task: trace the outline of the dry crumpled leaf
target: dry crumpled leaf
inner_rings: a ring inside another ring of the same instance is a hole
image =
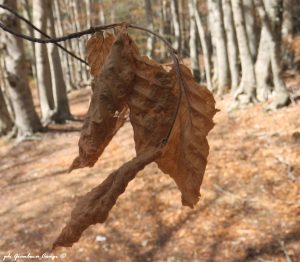
[[[129,50],[129,40],[123,35],[119,35],[118,39],[112,47],[106,59],[102,69],[98,65],[94,70],[95,78],[93,84],[93,92],[89,108],[85,118],[79,142],[79,156],[74,159],[69,171],[79,168],[86,167],[92,167],[98,159],[114,135],[123,124],[125,120],[124,116],[127,108],[125,101],[129,91],[131,83],[135,77],[135,75],[129,63],[133,56]],[[101,39],[95,38],[88,46],[88,48],[94,50],[94,46],[98,46]]]
[[[185,92],[182,97],[179,110],[173,130],[168,142],[164,149],[162,157],[156,160],[159,168],[165,173],[169,174],[175,181],[182,193],[182,203],[191,207],[198,202],[200,187],[206,166],[209,147],[206,137],[208,133],[214,126],[212,119],[216,112],[214,99],[211,93],[205,88],[198,85],[195,81],[189,69],[181,64],[181,72],[185,88]],[[137,152],[138,153],[151,146],[157,145],[166,135],[172,123],[178,95],[174,95],[180,88],[174,67],[169,73],[160,65],[154,63],[145,57],[136,56],[136,76],[135,84],[128,103],[130,110],[130,118],[134,131],[134,136]]]
[[[105,60],[103,58],[104,54],[95,53],[94,55],[99,55],[104,62],[102,66],[93,60],[93,65],[97,65],[93,71],[95,78],[94,89],[91,102],[84,124],[79,142],[79,155],[74,161],[70,169],[93,166],[118,129],[122,126],[124,119],[123,115],[128,106],[130,110],[130,121],[133,127],[137,158],[128,162],[108,177],[102,184],[95,188],[81,199],[73,211],[70,221],[61,233],[54,246],[70,246],[80,238],[81,234],[89,225],[104,221],[119,195],[124,191],[129,181],[133,179],[136,173],[149,163],[156,161],[160,169],[174,179],[182,194],[182,203],[192,207],[199,199],[199,191],[206,165],[209,148],[206,136],[213,126],[212,118],[216,112],[214,99],[210,91],[198,85],[193,78],[189,69],[182,65],[180,66],[182,79],[184,87],[176,120],[174,119],[176,110],[180,87],[175,67],[168,71],[161,65],[146,57],[140,55],[136,46],[127,33],[127,29],[124,26],[117,36]],[[99,38],[88,45],[88,51],[90,55],[97,49]],[[167,136],[175,120],[175,123],[167,143],[163,148],[162,140]]]
[[[105,36],[103,32],[96,32],[87,42],[87,56],[88,62],[90,66],[90,71],[93,76],[95,76],[99,75],[101,69],[105,61],[105,60],[111,49],[112,45],[114,41],[114,36],[111,34],[106,34]]]
[[[109,212],[115,204],[117,199],[125,190],[129,182],[135,178],[136,174],[148,164],[154,161],[161,153],[160,149],[151,148],[124,164],[117,170],[112,173],[98,186],[93,189],[85,195],[81,197],[72,212],[70,221],[53,244],[53,250],[58,246],[72,246],[72,244],[78,241],[83,231],[91,225],[98,223],[103,223],[106,219]]]

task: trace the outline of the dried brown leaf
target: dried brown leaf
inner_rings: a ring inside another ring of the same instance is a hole
[[[112,45],[114,41],[114,36],[111,34],[106,34],[105,36],[103,32],[97,32],[88,40],[87,45],[87,56],[88,62],[90,66],[90,71],[93,76],[98,76],[104,64],[105,60],[111,49]]]
[[[142,169],[151,162],[156,161],[160,169],[174,179],[182,194],[182,204],[193,207],[199,199],[199,192],[206,166],[209,148],[206,136],[213,126],[212,118],[216,112],[214,99],[210,91],[196,83],[189,69],[182,65],[180,66],[181,76],[184,88],[178,113],[176,108],[180,89],[179,81],[175,68],[168,71],[161,65],[146,57],[140,56],[137,47],[127,33],[125,26],[120,32],[111,47],[105,61],[98,63],[97,59],[103,59],[102,50],[99,55],[95,50],[99,50],[97,39],[91,40],[88,48],[94,74],[96,75],[91,102],[83,127],[79,143],[79,155],[74,161],[70,169],[93,166],[114,135],[124,122],[124,115],[128,106],[130,110],[130,121],[133,127],[137,157],[125,164],[119,169],[110,175],[102,184],[95,188],[80,200],[72,213],[71,219],[53,246],[70,246],[79,239],[82,233],[89,225],[104,222],[109,212],[115,203],[119,195],[123,193],[129,181],[133,179],[138,171]],[[163,139],[167,138],[173,125],[173,128],[167,144],[161,149]],[[95,61],[92,56],[99,56]]]
[[[56,240],[53,245],[53,249],[59,246],[63,246],[67,247],[78,241],[83,231],[91,225],[98,223],[103,223],[106,219],[109,212],[115,204],[117,199],[125,190],[129,182],[134,179],[137,173],[147,165],[155,160],[161,153],[160,149],[155,148],[151,148],[124,164],[117,170],[110,174],[102,183],[80,198],[77,204],[71,214],[71,218]]]
[[[210,91],[207,89],[198,85],[194,79],[189,69],[181,64],[181,70],[185,87],[185,91],[182,98],[177,118],[169,140],[167,144],[164,148],[162,157],[156,161],[160,169],[164,172],[169,174],[174,179],[182,194],[182,204],[192,207],[198,202],[200,194],[199,192],[206,166],[209,149],[207,138],[208,132],[214,127],[213,116],[217,111],[215,108],[215,101]],[[176,81],[175,88],[178,90],[180,82]],[[169,72],[173,75],[175,70]]]
[[[168,142],[163,151],[162,157],[156,161],[160,169],[171,176],[175,181],[182,193],[182,203],[191,207],[198,202],[200,187],[206,166],[209,148],[206,136],[213,126],[213,117],[216,112],[214,99],[210,91],[205,88],[198,85],[194,79],[189,69],[181,64],[181,70],[185,91],[182,97],[179,110],[173,130]],[[167,134],[172,124],[177,101],[179,86],[178,78],[174,69],[168,72],[160,65],[154,62],[149,62],[148,58],[136,55],[135,60],[136,67],[135,70],[137,75],[133,89],[128,102],[130,110],[130,120],[133,126],[136,148],[138,153],[149,147],[158,145]]]
[[[93,85],[93,93],[87,114],[85,118],[79,141],[79,156],[75,158],[69,170],[86,167],[92,167],[98,159],[112,138],[125,121],[124,114],[127,107],[125,101],[127,96],[130,91],[130,85],[135,76],[128,62],[132,59],[132,55],[129,51],[128,44],[127,33],[120,33],[110,51],[104,63],[99,75],[95,79]]]

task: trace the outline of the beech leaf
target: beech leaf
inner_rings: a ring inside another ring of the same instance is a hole
[[[128,35],[126,26],[124,25],[113,42],[111,36],[106,40],[100,35],[93,36],[88,43],[88,54],[91,71],[95,78],[93,84],[93,92],[90,105],[84,123],[79,141],[79,155],[74,160],[69,170],[85,167],[92,167],[96,162],[112,138],[123,124],[125,112],[129,109],[130,122],[133,126],[135,146],[137,156],[122,166],[110,175],[98,186],[81,198],[72,212],[71,218],[53,245],[54,248],[58,246],[69,246],[78,241],[83,231],[90,225],[97,223],[103,223],[117,200],[118,196],[124,192],[128,183],[135,177],[137,172],[141,170],[148,164],[155,161],[163,172],[168,174],[173,178],[182,194],[182,204],[192,207],[199,201],[200,189],[207,162],[209,147],[207,140],[208,132],[214,127],[213,117],[216,112],[215,101],[210,91],[196,83],[189,69],[183,65],[180,65],[180,79],[174,66],[167,68],[145,56],[141,56],[135,43]],[[179,93],[181,89],[181,99]]]

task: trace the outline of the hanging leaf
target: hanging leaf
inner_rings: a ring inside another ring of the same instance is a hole
[[[119,35],[118,39],[109,51],[101,70],[97,66],[99,73],[95,68],[96,77],[93,83],[93,93],[87,114],[85,118],[79,141],[79,156],[75,158],[69,170],[70,171],[79,168],[88,167],[92,167],[96,162],[112,138],[123,124],[125,120],[124,116],[127,108],[125,101],[127,94],[131,88],[130,86],[135,76],[128,62],[131,59],[132,55],[129,51],[129,42],[123,41],[123,35]],[[93,49],[94,45],[91,44],[87,46]],[[103,57],[98,54],[98,58]]]
[[[113,43],[114,41],[114,36],[111,34],[105,34],[105,36],[103,32],[96,32],[87,42],[87,56],[88,62],[90,66],[90,71],[92,75],[96,77],[98,75],[99,75],[101,69],[104,63],[106,58],[110,51]]]
[[[83,231],[91,225],[98,223],[103,223],[106,219],[109,212],[115,204],[117,199],[125,190],[129,182],[135,178],[136,174],[148,164],[154,161],[161,153],[160,149],[151,149],[136,157],[122,165],[119,169],[110,174],[100,185],[94,188],[88,193],[79,199],[79,200],[71,214],[71,219],[54,243],[52,248],[54,249],[58,246],[72,246],[72,244],[78,241]]]
[[[99,63],[92,58],[92,54],[103,60],[104,55],[102,51],[96,52],[97,40],[92,40],[88,46],[89,59],[94,67],[93,72],[95,79],[92,97],[88,112],[84,123],[79,142],[79,155],[74,161],[69,170],[94,165],[114,135],[124,122],[124,115],[128,107],[130,111],[130,121],[133,127],[137,157],[125,164],[109,176],[103,183],[81,198],[72,213],[71,219],[55,242],[53,246],[70,246],[79,239],[83,231],[90,225],[104,222],[109,212],[115,203],[119,195],[123,193],[128,183],[135,177],[136,173],[150,163],[156,161],[160,169],[171,176],[175,181],[182,194],[182,204],[193,207],[199,199],[199,192],[206,166],[209,148],[206,136],[213,126],[212,118],[216,112],[214,99],[210,91],[198,85],[193,78],[189,69],[181,64],[180,69],[181,79],[177,76],[175,68],[168,70],[154,61],[140,55],[136,45],[128,35],[126,27],[123,27],[116,38],[103,62]],[[183,85],[181,101],[178,105],[180,85],[181,80]],[[166,146],[161,142],[169,136]]]

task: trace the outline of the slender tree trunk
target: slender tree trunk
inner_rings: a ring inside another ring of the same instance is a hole
[[[293,9],[295,5],[295,1],[293,0],[284,0],[282,4],[283,5],[282,18],[282,22],[281,35],[282,39],[281,41],[283,44],[281,50],[282,48],[283,56],[283,64],[284,64],[286,68],[291,69],[293,68],[294,64],[293,65],[294,55],[294,50],[292,49],[293,37],[293,20],[294,22],[293,15]]]
[[[4,48],[5,71],[5,75],[7,82],[8,93],[10,97],[15,115],[15,125],[17,129],[17,139],[20,140],[32,135],[35,132],[41,130],[41,125],[37,114],[34,108],[32,97],[28,84],[26,68],[24,56],[23,44],[21,40],[10,34],[5,33],[1,38],[2,44]],[[14,31],[19,32],[20,28],[19,22],[12,14],[2,10],[0,10],[1,21]],[[17,10],[16,0],[0,0],[0,3],[6,5],[14,10]]]
[[[187,48],[187,41],[186,43],[187,38],[186,33],[188,31],[186,27],[187,23],[186,22],[186,7],[188,8],[188,6],[184,7],[186,2],[185,0],[178,0],[178,10],[180,29],[180,34],[181,44],[180,42],[181,51],[182,55],[189,54],[185,51],[187,51],[186,46]]]
[[[37,85],[38,87],[40,104],[42,116],[42,120],[45,125],[49,123],[52,119],[53,114],[54,104],[52,89],[51,77],[50,68],[46,45],[36,43],[35,46],[36,63],[37,73]],[[40,29],[45,32],[47,28],[47,17],[45,12],[47,11],[44,0],[33,0],[33,21],[36,27]],[[35,37],[39,38],[40,34],[37,32],[35,32]]]
[[[68,92],[74,89],[74,86],[72,82],[71,65],[71,57],[65,52],[61,50],[60,51],[60,56],[62,59],[62,63],[64,75],[66,86]],[[61,15],[59,0],[55,0],[53,1],[54,7],[54,13],[56,20],[55,27],[57,28],[59,36],[61,36],[65,35],[64,31],[65,32]],[[66,48],[67,48],[66,41],[61,44]]]
[[[213,28],[212,34],[214,35],[216,48],[217,70],[218,74],[217,77],[218,85],[217,83],[218,94],[223,94],[225,90],[229,88],[229,80],[228,76],[229,74],[228,65],[228,61],[227,48],[224,28],[222,11],[221,0],[211,0],[211,7],[213,11],[211,15],[213,16]]]
[[[190,0],[188,4],[189,10],[190,30],[189,45],[190,56],[191,60],[191,64],[193,75],[196,81],[200,82],[201,78],[200,76],[201,76],[200,72],[198,56],[197,47],[197,30],[194,13],[193,8],[191,1]]]
[[[103,0],[99,0],[100,6],[99,14],[100,24],[104,25],[106,22],[104,11],[104,5]]]
[[[255,65],[255,69],[257,81],[257,90],[256,88],[257,99],[260,101],[267,101],[271,93],[271,87],[269,83],[270,79],[270,62],[269,43],[268,45],[269,40],[267,35],[266,28],[262,25],[260,40],[259,44],[258,53]]]
[[[76,0],[73,0],[72,4],[74,15],[75,21],[76,31],[81,31],[82,29],[82,27],[80,23],[80,18],[78,10],[80,9],[80,6],[79,6],[81,2]],[[81,72],[82,76],[83,84],[87,83],[88,78],[89,80],[89,75],[87,66],[81,63],[80,64]],[[78,45],[78,49],[80,56],[81,57],[85,57],[85,41],[81,40],[83,39],[78,39],[78,41],[76,41]]]
[[[31,44],[31,64],[33,76],[34,79],[37,79],[36,66],[35,60],[36,62],[35,53],[35,49],[34,44],[33,42],[29,43]],[[31,16],[29,1],[27,0],[25,0],[24,6],[25,4],[25,10],[24,10],[26,14],[28,20],[32,22],[32,14]],[[31,38],[32,37],[34,37],[34,31],[32,27],[30,26],[28,26],[28,30],[29,30]]]
[[[67,95],[67,90],[63,75],[62,67],[57,46],[52,44],[47,46],[48,47],[50,62],[50,66],[52,81],[53,92],[55,111],[54,120],[59,123],[63,123],[66,120],[71,118],[71,117]],[[49,24],[49,31],[51,36],[55,37],[56,35],[55,29],[54,18],[53,14],[52,7],[53,2],[48,0],[47,1],[46,7],[48,11]]]
[[[147,28],[152,31],[154,30],[153,17],[152,11],[151,0],[145,0],[145,10],[147,25],[148,25]],[[147,43],[147,55],[151,57],[152,57],[154,53],[154,36],[149,34],[148,34]]]
[[[0,89],[0,136],[7,134],[12,128],[13,126],[13,122],[10,116],[2,91],[1,86]]]
[[[14,112],[13,111],[12,103],[7,93],[7,89],[8,84],[6,79],[5,66],[5,61],[3,56],[1,56],[0,59],[0,86],[2,89],[2,93],[6,106],[7,109],[11,120],[14,122],[15,116]]]
[[[167,5],[167,1],[165,0],[160,0],[160,24],[159,31],[161,35],[163,35],[170,43],[170,24],[168,19]],[[167,55],[165,45],[160,45],[160,58],[163,62],[166,59]]]
[[[172,20],[174,31],[174,38],[173,47],[174,49],[180,51],[181,49],[181,45],[180,47],[181,41],[181,34],[180,25],[178,8],[178,4],[177,0],[171,0],[171,8]]]
[[[276,27],[272,25],[272,21],[276,20],[275,17],[269,17],[266,11],[264,4],[261,0],[255,0],[256,7],[263,24],[266,29],[266,33],[268,37],[269,41],[269,49],[271,60],[271,65],[276,98],[275,99],[270,106],[269,109],[273,110],[281,107],[286,105],[290,103],[290,98],[281,74],[280,59],[280,48],[278,43],[278,39],[275,34],[275,32],[271,29]],[[268,1],[272,1],[273,4],[278,5],[280,1],[276,0],[265,0]]]
[[[246,28],[248,42],[252,58],[254,63],[257,55],[257,46],[256,27],[255,14],[254,9],[253,0],[243,0],[243,4],[244,16]]]
[[[255,97],[256,80],[254,66],[248,42],[246,30],[243,13],[243,8],[241,0],[231,0],[232,7],[235,26],[240,54],[241,65],[242,69],[242,76],[240,84],[238,89],[235,95],[242,104],[247,104],[252,101]],[[240,95],[244,93],[244,96]]]
[[[207,86],[209,90],[212,90],[211,70],[210,61],[210,55],[207,42],[206,39],[205,32],[201,19],[200,15],[198,11],[196,0],[189,0],[194,12],[194,15],[198,31],[200,39],[202,49],[203,53],[205,70],[205,74],[207,83]]]
[[[72,32],[73,30],[75,32],[81,30],[77,27],[80,27],[79,23],[79,19],[77,11],[77,1],[72,0],[68,0],[68,5],[70,9],[69,15],[70,17],[70,23],[72,27]],[[72,58],[74,72],[73,73],[74,78],[77,87],[79,87],[85,79],[83,78],[84,74],[83,72],[84,70],[83,64],[77,60],[73,59]],[[80,41],[75,39],[74,41],[70,41],[71,46],[73,51],[81,57],[84,57],[82,53],[82,50],[79,42]]]
[[[239,76],[240,68],[239,70],[238,59],[238,49],[235,30],[234,26],[232,10],[230,0],[222,0],[223,9],[224,17],[224,21],[226,36],[227,41],[228,59],[230,71],[231,81],[231,91],[234,92],[237,90],[239,82],[240,77]]]
[[[85,0],[84,3],[85,1],[86,17],[87,27],[90,28],[92,24],[91,7],[92,9],[91,4],[91,0]]]

